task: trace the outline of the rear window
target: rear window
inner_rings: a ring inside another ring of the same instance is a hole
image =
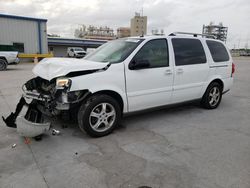
[[[229,56],[227,51],[225,47],[222,43],[214,41],[208,40],[206,42],[210,51],[211,54],[214,62],[222,62],[227,61],[229,60]]]
[[[177,38],[173,38],[172,41],[173,46],[175,55],[175,62],[176,66],[189,65],[195,64],[199,64],[206,63],[206,56],[202,45],[200,41],[201,40],[195,39]]]

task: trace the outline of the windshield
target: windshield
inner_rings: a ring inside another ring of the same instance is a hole
[[[85,51],[81,48],[74,48],[74,51]]]
[[[144,39],[127,38],[125,39],[120,39],[111,41],[104,44],[95,51],[91,53],[84,58],[85,59],[98,62],[104,62],[117,63],[121,62],[128,57],[128,56],[143,40]]]

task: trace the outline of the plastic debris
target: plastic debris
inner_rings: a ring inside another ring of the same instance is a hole
[[[60,131],[55,129],[52,129],[52,135],[56,136],[54,135],[60,135]]]
[[[26,144],[30,144],[31,140],[30,139],[25,137],[24,140],[25,140],[24,143]]]
[[[14,144],[13,143],[12,148],[14,148],[18,145],[16,144]]]

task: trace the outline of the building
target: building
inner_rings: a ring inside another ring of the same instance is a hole
[[[217,25],[216,25],[211,22],[210,23],[209,25],[203,25],[202,33],[205,34],[209,35],[213,35],[216,39],[226,42],[227,36],[228,27],[223,26],[223,25],[224,24],[220,23]]]
[[[67,55],[67,48],[70,47],[79,47],[83,48],[87,52],[92,50],[107,42],[107,40],[102,40],[84,39],[80,39],[72,38],[74,39],[68,38],[50,37],[48,37],[48,44],[49,52],[54,54],[55,57],[66,57]]]
[[[130,28],[128,27],[119,27],[117,30],[117,38],[129,37],[130,35]]]
[[[4,14],[0,14],[0,45],[12,45],[21,53],[36,53],[41,54],[48,53],[47,32],[47,20],[45,19],[27,17],[11,15]]]
[[[147,33],[147,16],[140,16],[139,12],[138,14],[137,12],[134,17],[134,18],[131,19],[130,24],[130,34],[131,36],[135,36],[146,35]]]
[[[105,40],[112,40],[116,38],[114,34],[114,30],[111,28],[106,26],[104,27],[99,27],[91,25],[88,26],[88,29],[85,25],[81,25],[80,28],[76,29],[75,32],[75,37],[80,38],[90,39]]]

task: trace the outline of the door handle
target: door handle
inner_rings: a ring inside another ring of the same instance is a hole
[[[178,68],[177,71],[178,74],[182,74],[184,72],[182,68]]]
[[[172,70],[169,69],[165,71],[166,76],[167,75],[171,75],[172,74]]]

